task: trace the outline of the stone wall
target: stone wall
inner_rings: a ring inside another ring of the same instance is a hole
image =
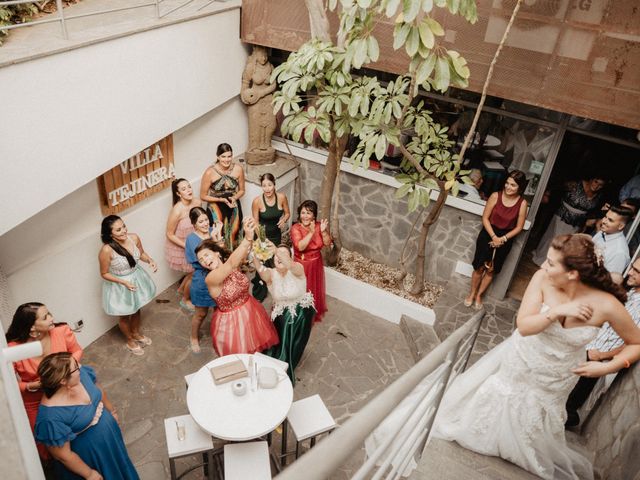
[[[594,468],[595,478],[601,480],[640,480],[640,420],[640,366],[637,362],[633,367],[615,379],[611,387],[601,400],[583,428],[583,433],[587,448],[591,452],[595,453]]]
[[[340,207],[340,229],[342,242],[347,249],[354,250],[376,261],[393,266],[398,266],[400,253],[407,235],[418,213],[408,214],[406,199],[399,200],[395,198],[396,189],[346,172],[342,172]],[[446,205],[435,227],[430,233],[427,248],[426,280],[442,284],[447,283],[455,273],[455,267],[458,260],[470,263],[473,256],[476,238],[481,227],[481,218],[477,215],[447,206]],[[300,158],[301,191],[303,199],[319,200],[323,166]],[[411,262],[415,261],[415,251],[412,251]],[[298,206],[292,205],[292,210]]]

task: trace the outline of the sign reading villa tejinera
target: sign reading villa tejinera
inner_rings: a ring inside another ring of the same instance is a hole
[[[126,160],[97,178],[98,188],[100,196],[102,213],[106,215],[119,213],[157,192],[169,187],[175,175],[172,136],[170,135],[161,140]]]

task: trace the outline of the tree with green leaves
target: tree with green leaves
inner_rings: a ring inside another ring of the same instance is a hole
[[[445,31],[432,14],[436,8],[446,9],[452,15],[460,15],[473,24],[477,19],[475,0],[329,0],[328,8],[339,11],[340,23],[336,44],[332,42],[322,0],[305,0],[309,9],[313,38],[274,70],[272,79],[278,82],[279,88],[274,95],[274,108],[284,113],[282,131],[298,142],[302,137],[310,144],[316,134],[329,145],[329,153],[322,180],[319,217],[329,219],[333,199],[332,231],[339,238],[328,260],[335,263],[340,248],[337,209],[338,200],[333,196],[341,162],[350,134],[358,139],[358,144],[350,158],[355,166],[368,168],[371,157],[382,159],[389,144],[400,148],[404,157],[402,166],[407,173],[396,176],[401,185],[397,193],[398,198],[407,197],[410,213],[421,207],[425,211],[417,247],[418,260],[415,265],[415,282],[410,292],[417,294],[423,290],[426,242],[430,226],[437,221],[449,193],[456,195],[461,181],[469,181],[444,127],[434,121],[425,103],[417,98],[419,89],[445,91],[450,86],[467,87],[470,73],[465,60],[457,51],[447,49],[440,43]],[[373,76],[355,75],[355,71],[379,59],[379,44],[373,33],[378,22],[386,17],[395,23],[393,49],[404,49],[409,58],[406,72],[385,85]],[[430,203],[430,192],[438,190],[437,200],[426,210]],[[405,144],[400,137],[409,138]]]
[[[0,26],[7,26],[26,22],[39,11],[35,3],[24,3],[23,4],[7,5],[0,5]],[[3,42],[3,37],[5,37],[9,34],[9,30],[0,30],[0,46]]]

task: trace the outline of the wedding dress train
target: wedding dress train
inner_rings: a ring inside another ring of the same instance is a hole
[[[506,340],[490,351],[468,370],[454,379],[445,394],[434,425],[433,437],[456,442],[468,449],[486,455],[501,457],[545,479],[556,480],[588,480],[593,478],[591,461],[566,444],[564,424],[566,418],[565,401],[578,379],[570,370],[585,360],[585,347],[597,334],[599,328],[590,326],[564,328],[557,320],[539,334],[523,337],[517,330]],[[431,387],[434,381],[433,374],[421,382],[407,399],[403,401],[367,439],[365,447],[369,456],[390,433],[411,404],[410,398]],[[407,468],[405,477],[411,472]]]

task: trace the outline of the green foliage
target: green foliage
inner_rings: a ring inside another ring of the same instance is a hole
[[[27,22],[32,16],[38,12],[37,7],[32,3],[25,3],[27,4],[7,5],[0,5],[0,26],[7,26]],[[7,36],[10,31],[6,30],[2,30],[0,33],[0,45],[2,44],[3,38]]]
[[[449,50],[440,43],[446,32],[432,16],[433,8],[445,8],[452,14],[461,16],[473,24],[477,19],[475,0],[329,0],[329,8],[334,10],[340,6],[340,31],[337,38],[344,38],[343,45],[337,46],[313,38],[274,70],[271,81],[277,81],[280,88],[274,93],[274,109],[286,115],[281,130],[298,142],[302,137],[309,144],[317,133],[324,142],[351,134],[360,140],[351,157],[354,167],[368,168],[371,157],[382,159],[389,144],[399,146],[403,135],[410,137],[406,147],[419,166],[405,159],[403,166],[407,173],[397,177],[402,185],[396,194],[399,198],[408,196],[409,211],[428,204],[430,189],[443,188],[455,195],[467,172],[461,171],[459,159],[452,152],[453,142],[448,140],[447,129],[435,123],[422,102],[415,105],[413,101],[419,89],[446,91],[450,86],[467,87],[470,73],[466,60],[456,51]],[[352,75],[352,71],[379,59],[379,45],[372,32],[379,17],[385,17],[394,21],[393,49],[404,49],[410,58],[407,72],[385,86],[374,77]]]

